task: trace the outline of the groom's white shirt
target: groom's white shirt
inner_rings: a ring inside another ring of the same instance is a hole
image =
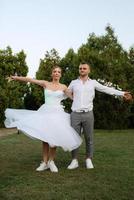
[[[123,96],[125,92],[117,90],[113,88],[105,86],[101,84],[95,80],[89,79],[85,82],[83,84],[83,82],[79,77],[78,79],[71,81],[71,82],[68,88],[73,94],[73,100],[72,107],[72,111],[77,111],[81,110],[90,111],[93,109],[93,100],[95,96],[95,90],[112,95]]]

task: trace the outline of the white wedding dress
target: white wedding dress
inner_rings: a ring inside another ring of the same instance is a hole
[[[48,143],[51,147],[57,146],[61,147],[66,151],[72,151],[72,150],[77,148],[81,145],[82,141],[81,137],[79,136],[75,130],[71,127],[70,122],[70,116],[68,113],[64,112],[63,105],[62,107],[61,102],[65,97],[64,92],[60,90],[54,91],[47,89],[44,90],[45,96],[45,104],[44,104],[36,111],[29,110],[23,109],[11,109],[7,108],[5,112],[6,119],[5,121],[5,125],[8,129],[9,128],[17,127],[18,130],[20,130],[27,135],[33,138],[35,138]]]

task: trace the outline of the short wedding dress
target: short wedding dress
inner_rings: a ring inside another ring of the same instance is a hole
[[[81,137],[78,134],[71,126],[70,121],[70,115],[64,111],[62,104],[61,106],[61,102],[64,98],[65,100],[65,95],[63,91],[61,90],[57,90],[55,91],[47,89],[44,89],[45,99],[45,104],[44,104],[36,111],[29,110],[23,109],[13,109],[7,108],[5,111],[5,118],[6,116],[5,125],[8,129],[9,128],[17,127],[17,129],[22,131],[22,132],[30,137],[46,142],[52,147],[58,146],[63,148],[66,151],[72,151],[72,150],[77,148],[81,145],[82,141]]]

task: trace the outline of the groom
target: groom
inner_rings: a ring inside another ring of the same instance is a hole
[[[72,110],[71,117],[71,124],[73,128],[77,131],[80,136],[81,134],[81,128],[83,128],[86,146],[86,169],[90,169],[94,168],[92,161],[93,155],[93,133],[94,125],[93,104],[93,100],[95,96],[95,90],[112,95],[115,95],[124,97],[124,99],[128,100],[132,100],[132,95],[128,92],[120,91],[103,85],[96,81],[89,78],[90,69],[90,65],[86,63],[81,63],[79,67],[79,78],[71,82],[68,88],[72,94],[73,96]],[[68,165],[68,169],[73,169],[78,168],[79,164],[78,163],[78,149],[76,149],[72,151],[72,160],[69,166]]]

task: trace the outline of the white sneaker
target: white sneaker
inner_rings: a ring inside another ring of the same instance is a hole
[[[77,159],[73,159],[70,164],[67,168],[68,169],[74,169],[79,167],[78,160]]]
[[[53,160],[50,160],[48,163],[49,167],[51,172],[58,172],[58,169]]]
[[[86,168],[89,169],[93,169],[94,167],[90,158],[87,158],[86,161]]]
[[[37,171],[43,171],[49,168],[49,167],[45,162],[41,162],[40,165],[36,170]]]

